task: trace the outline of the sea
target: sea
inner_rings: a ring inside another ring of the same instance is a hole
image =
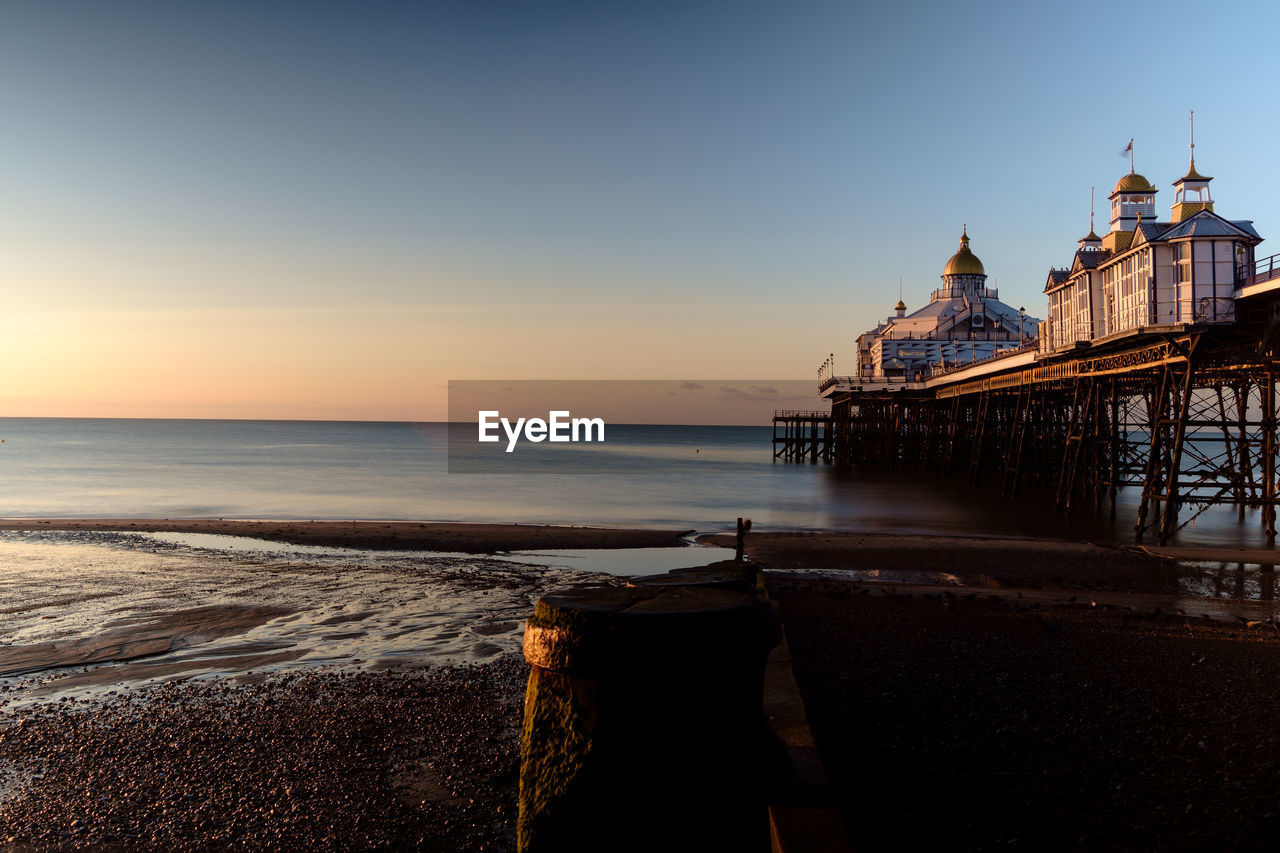
[[[214,420],[0,419],[0,517],[80,517],[235,518],[505,522],[677,528],[704,531],[732,529],[738,517],[750,518],[757,529],[822,529],[920,534],[1020,536],[1110,542],[1132,542],[1138,494],[1122,490],[1115,520],[1081,511],[1066,519],[1052,510],[1051,495],[1029,492],[1010,502],[993,484],[972,488],[962,473],[951,477],[911,470],[859,469],[846,472],[822,463],[793,463],[774,460],[771,426],[608,425],[604,443],[518,447],[509,456],[493,445],[480,474],[473,460],[451,457],[446,423]],[[1178,532],[1177,543],[1266,547],[1256,511],[1239,520],[1233,510],[1215,508]]]
[[[1122,493],[1116,520],[1081,511],[1068,520],[1052,511],[1051,496],[1031,492],[1011,502],[990,485],[970,487],[965,479],[904,470],[855,469],[774,460],[771,427],[608,425],[604,442],[530,452],[489,447],[482,466],[449,443],[446,424],[216,420],[0,419],[0,518],[206,518],[508,522],[668,528],[689,532],[687,547],[612,551],[561,550],[484,555],[298,546],[225,536],[114,532],[0,531],[0,708],[106,696],[176,678],[247,677],[303,667],[376,669],[485,661],[519,652],[525,618],[538,597],[553,589],[589,583],[622,583],[625,577],[722,560],[732,552],[693,545],[694,533],[733,530],[737,518],[751,518],[755,530],[830,530],[1131,542],[1137,495]],[[1178,534],[1178,544],[1265,546],[1257,514],[1207,513]],[[1258,571],[1224,565],[1207,569],[1217,587],[1187,593],[1221,598],[1265,598]]]

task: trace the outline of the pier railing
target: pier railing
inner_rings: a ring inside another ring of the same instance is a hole
[[[1236,270],[1237,286],[1261,283],[1280,277],[1280,252],[1253,262],[1238,265]]]
[[[828,419],[831,417],[830,412],[820,411],[790,410],[774,410],[774,419]]]

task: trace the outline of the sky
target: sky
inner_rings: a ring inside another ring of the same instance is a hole
[[[809,378],[831,352],[838,372],[854,369],[854,337],[891,312],[900,288],[910,309],[925,303],[964,226],[1003,301],[1043,317],[1047,268],[1066,265],[1089,224],[1089,187],[1097,187],[1097,231],[1107,228],[1107,194],[1129,166],[1121,151],[1133,137],[1137,170],[1158,185],[1157,210],[1166,211],[1187,164],[1187,111],[1196,110],[1197,170],[1212,176],[1217,212],[1280,235],[1280,162],[1273,154],[1280,118],[1265,33],[1278,30],[1280,12],[1270,4],[963,3],[745,2],[644,3],[178,3],[6,3],[0,41],[0,377],[0,415],[444,420],[449,380]]]

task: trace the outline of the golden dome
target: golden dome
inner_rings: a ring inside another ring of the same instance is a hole
[[[1127,193],[1140,192],[1155,192],[1156,188],[1142,175],[1132,171],[1123,177],[1116,184],[1113,194],[1123,192]]]
[[[905,311],[907,306],[905,304],[902,300],[900,300],[895,307],[895,310],[900,311]]]
[[[944,268],[942,276],[957,275],[985,275],[985,270],[981,261],[971,251],[969,247],[969,239],[967,235],[967,226],[964,227],[960,241],[960,249],[949,259]]]

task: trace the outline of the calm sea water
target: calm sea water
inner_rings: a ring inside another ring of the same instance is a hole
[[[903,471],[861,470],[843,473],[825,465],[774,462],[770,427],[640,426],[609,425],[605,445],[560,445],[559,452],[527,457],[507,473],[469,474],[448,471],[446,425],[398,423],[89,419],[0,419],[0,517],[219,517],[236,518],[440,520],[670,526],[703,530],[725,529],[740,515],[765,528],[854,530],[911,533],[996,534],[1130,542],[1137,494],[1123,494],[1116,522],[1095,519],[1085,511],[1069,521],[1053,513],[1047,497],[1030,495],[1010,503],[992,489],[971,489],[962,478]],[[1256,514],[1239,524],[1231,511],[1206,514],[1179,536],[1182,542],[1259,545],[1263,542]]]

